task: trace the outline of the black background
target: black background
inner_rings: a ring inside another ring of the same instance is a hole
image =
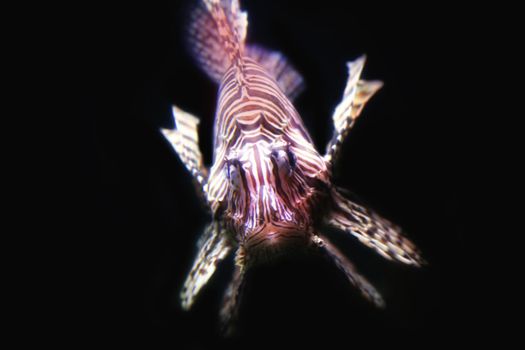
[[[283,52],[304,76],[308,89],[294,102],[321,151],[332,133],[331,112],[340,99],[347,76],[345,62],[366,52],[368,58],[363,77],[383,80],[386,86],[372,99],[346,141],[336,172],[336,183],[353,191],[367,204],[404,228],[419,246],[430,265],[419,270],[388,262],[347,236],[332,231],[330,235],[385,297],[388,307],[380,312],[364,301],[337,270],[320,257],[299,257],[257,269],[249,276],[240,316],[240,337],[235,342],[242,344],[287,340],[307,344],[317,340],[365,339],[379,343],[383,331],[394,330],[400,338],[415,331],[429,332],[438,337],[462,330],[477,317],[471,303],[473,265],[467,247],[471,238],[466,230],[468,147],[468,100],[463,89],[458,89],[473,73],[471,53],[483,34],[475,28],[473,9],[464,10],[447,3],[426,6],[336,1],[242,1],[249,16],[248,41]],[[190,312],[181,311],[177,295],[194,256],[195,242],[209,218],[196,197],[190,177],[158,129],[172,126],[170,104],[176,105],[200,117],[201,148],[210,164],[212,127],[217,88],[193,63],[184,47],[184,23],[187,17],[187,3],[174,1],[162,4],[88,5],[71,8],[71,26],[81,30],[72,34],[75,59],[71,72],[77,82],[80,101],[75,113],[81,121],[82,170],[96,180],[89,194],[96,196],[95,204],[75,218],[82,221],[71,244],[71,254],[80,257],[80,266],[71,268],[71,276],[77,279],[71,299],[71,325],[85,334],[78,341],[110,336],[114,342],[155,346],[162,343],[177,348],[197,348],[219,340],[216,327],[219,302],[231,271],[231,261],[223,263]]]

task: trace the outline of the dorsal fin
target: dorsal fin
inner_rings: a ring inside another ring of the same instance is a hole
[[[327,150],[324,158],[327,163],[333,163],[341,148],[343,141],[359,116],[365,104],[384,84],[380,81],[370,81],[360,80],[360,76],[366,60],[366,56],[364,55],[353,61],[347,63],[349,75],[342,99],[336,108],[332,116],[334,127],[334,134],[327,146]]]
[[[288,61],[284,55],[276,51],[272,51],[257,45],[250,45],[245,48],[245,55],[253,59],[263,66],[268,72],[277,82],[282,91],[286,94],[289,99],[293,101],[304,89],[304,82],[302,77]]]
[[[239,0],[202,0],[192,11],[188,29],[188,45],[194,57],[206,74],[216,82],[219,83],[227,69],[234,63],[239,63],[242,58],[247,29],[247,13],[240,10]]]
[[[172,112],[175,123],[176,129],[161,129],[161,130],[165,137],[170,143],[187,169],[190,171],[194,178],[202,189],[207,180],[207,170],[203,164],[202,155],[199,148],[198,129],[199,119],[190,113],[186,112],[175,106],[172,107]]]

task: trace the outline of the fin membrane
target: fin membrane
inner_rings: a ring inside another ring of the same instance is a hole
[[[208,281],[215,271],[218,263],[225,258],[232,248],[228,243],[225,233],[217,222],[213,222],[206,227],[198,245],[198,253],[195,259],[192,267],[186,279],[180,294],[181,304],[183,309],[188,310],[192,305],[196,296],[202,288]]]
[[[238,0],[201,0],[191,13],[189,25],[187,29],[188,44],[189,49],[203,71],[213,80],[218,84],[226,71],[237,57],[242,57],[243,48],[246,35],[248,22],[246,12],[241,11]]]
[[[332,163],[336,157],[346,136],[360,114],[365,104],[384,84],[380,81],[369,81],[359,80],[367,57],[363,55],[354,61],[347,63],[349,74],[343,96],[342,100],[337,106],[332,117],[334,125],[334,134],[327,146],[325,160]]]
[[[220,320],[221,332],[226,336],[231,336],[235,331],[235,325],[238,317],[238,313],[245,281],[245,267],[236,265],[233,276],[224,294],[220,311]]]
[[[357,270],[353,264],[324,236],[314,236],[313,241],[329,259],[343,272],[344,272],[349,281],[358,289],[364,297],[377,306],[381,308],[385,306],[385,302],[380,294],[373,285],[368,282]]]
[[[410,265],[420,266],[425,263],[417,247],[407,238],[402,233],[400,228],[378,215],[374,212],[345,198],[341,193],[334,189],[332,192],[333,208],[329,214],[327,220],[329,225],[354,235],[360,242],[373,249],[387,259],[401,262]]]
[[[192,174],[197,183],[203,188],[207,177],[207,169],[204,168],[203,164],[202,155],[199,148],[198,129],[199,119],[189,113],[185,112],[174,105],[172,111],[175,122],[176,128],[172,130],[168,129],[163,129],[161,130],[166,139],[168,140],[180,158],[185,166]]]
[[[268,72],[277,82],[282,91],[286,94],[289,99],[293,101],[304,89],[304,82],[302,77],[288,61],[284,55],[279,52],[271,51],[256,45],[248,45],[245,50],[245,55],[255,60],[264,68],[268,71]]]

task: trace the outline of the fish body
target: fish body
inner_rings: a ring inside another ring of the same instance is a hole
[[[306,241],[306,232],[313,224],[311,214],[314,206],[323,192],[319,191],[320,181],[327,187],[329,179],[327,166],[321,155],[317,152],[299,115],[276,81],[259,63],[248,57],[242,57],[242,72],[235,65],[229,69],[222,80],[219,94],[215,128],[215,153],[206,190],[208,201],[213,204],[212,209],[222,217],[227,228],[234,233],[237,240],[245,250],[252,251],[246,256],[255,255],[255,250],[279,248],[288,241]],[[240,73],[243,79],[237,78]]]
[[[423,260],[415,245],[404,236],[399,228],[370,210],[348,199],[332,180],[332,168],[343,141],[370,97],[382,86],[382,82],[361,80],[360,75],[365,62],[364,56],[348,63],[349,75],[343,97],[333,114],[334,134],[322,156],[317,150],[292,100],[303,89],[303,79],[282,54],[246,43],[247,14],[241,10],[237,0],[202,0],[193,12],[188,41],[194,57],[205,73],[219,85],[217,106],[215,118],[213,163],[209,169],[203,163],[198,143],[198,118],[173,106],[176,130],[162,130],[184,164],[191,173],[212,214],[212,221],[206,228],[198,245],[198,253],[181,292],[182,307],[189,310],[198,293],[211,277],[219,262],[231,253],[235,252],[236,270],[224,296],[221,312],[223,326],[230,328],[236,316],[245,275],[251,266],[261,263],[295,247],[314,247],[324,253],[366,297],[378,306],[383,306],[383,299],[371,284],[359,274],[353,265],[320,231],[323,225],[328,225],[350,234],[388,259],[416,266],[422,265]]]

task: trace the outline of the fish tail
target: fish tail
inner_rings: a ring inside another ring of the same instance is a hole
[[[241,67],[247,28],[247,13],[240,10],[239,0],[200,0],[198,5],[192,11],[188,29],[188,45],[194,57],[203,71],[214,81],[219,83],[224,74],[229,67],[234,64]]]

